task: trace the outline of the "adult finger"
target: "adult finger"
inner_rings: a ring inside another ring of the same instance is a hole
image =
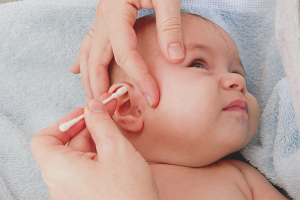
[[[113,54],[108,35],[105,29],[105,24],[101,25],[101,21],[97,21],[97,25],[95,25],[94,35],[91,42],[90,51],[88,62],[90,84],[93,95],[94,98],[99,99],[108,89],[110,85],[109,77],[108,72],[108,66],[111,60],[112,60]]]
[[[82,152],[92,152],[96,153],[96,147],[94,142],[87,128],[84,128],[83,130],[72,139],[71,140],[68,144],[69,147],[71,147],[76,150]]]
[[[87,98],[87,102],[90,98],[91,100],[93,97],[92,89],[91,89],[89,76],[88,63],[89,53],[91,41],[91,36],[87,34],[84,38],[84,39],[80,47],[79,53],[80,65],[80,70],[82,79],[83,87],[84,90]]]
[[[73,148],[78,151],[85,152],[96,152],[96,147],[94,142],[87,128],[85,128],[78,134],[69,142],[68,146]],[[117,106],[117,100],[115,99],[111,100],[113,101],[108,102],[105,106],[106,109],[109,115],[112,116]],[[100,98],[101,101],[103,101],[112,95],[113,94],[108,93],[104,93]]]
[[[118,65],[123,68],[127,75],[135,82],[139,89],[144,95],[147,102],[150,107],[156,107],[159,102],[159,90],[156,82],[149,72],[148,68],[146,64],[140,55],[137,51],[137,37],[133,27],[136,18],[137,12],[135,5],[125,3],[119,6],[115,12],[119,14],[112,15],[106,14],[107,20],[110,24],[106,24],[108,31],[112,48],[114,52],[115,59]]]
[[[116,109],[117,105],[117,101],[118,100],[114,99],[112,100],[106,104],[105,103],[105,107],[110,117],[111,116],[114,114],[114,113]],[[104,93],[100,98],[101,102],[102,102],[108,98],[113,94],[111,93]]]
[[[158,40],[159,45],[160,49],[166,60],[172,63],[178,63],[183,61],[185,56],[184,45],[182,37],[182,26],[181,21],[180,4],[181,0],[153,0],[153,3],[156,14],[156,21]]]
[[[78,56],[74,64],[70,67],[70,71],[74,74],[79,74],[80,72],[80,60],[79,56]]]
[[[96,145],[97,151],[99,156],[100,155],[99,159],[104,159],[100,156],[113,156],[111,155],[117,156],[116,151],[117,150],[123,147],[126,142],[126,140],[116,125],[107,113],[105,108],[101,101],[95,99],[91,99],[85,107],[85,119],[87,127]],[[134,147],[128,147],[127,151]],[[102,152],[106,152],[105,153],[101,155]],[[124,151],[120,153],[125,153]]]
[[[51,153],[55,153],[51,150],[55,146],[63,146],[81,131],[82,131],[85,126],[85,124],[84,120],[82,120],[77,123],[73,126],[67,131],[62,133],[59,129],[59,125],[66,122],[71,120],[83,114],[83,108],[77,108],[62,119],[60,120],[54,124],[44,129],[35,135],[33,137],[30,142],[30,146],[32,153],[38,164],[49,155],[54,155]]]

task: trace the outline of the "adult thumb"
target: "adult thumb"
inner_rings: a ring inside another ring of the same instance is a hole
[[[159,45],[160,49],[166,60],[172,63],[178,63],[183,61],[185,54],[182,35],[182,28],[180,8],[180,4],[181,0],[153,0],[153,3],[156,15],[156,21],[158,40]]]
[[[118,144],[119,142],[123,140],[123,136],[118,128],[114,122],[111,118],[102,102],[101,101],[96,99],[91,99],[85,107],[84,113],[85,115],[85,122],[88,129],[96,145],[97,153],[102,152],[104,151],[109,154],[108,150],[113,150]]]

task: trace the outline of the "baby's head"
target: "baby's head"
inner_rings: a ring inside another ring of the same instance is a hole
[[[234,41],[222,28],[207,20],[195,15],[182,13],[182,31],[186,56],[183,62],[178,64],[169,63],[162,54],[158,44],[155,20],[153,17],[144,17],[138,20],[134,26],[138,40],[138,51],[146,63],[151,74],[157,82],[160,92],[160,104],[154,109],[149,107],[142,94],[119,66],[113,60],[109,68],[112,84],[109,93],[124,85],[128,86],[128,93],[118,98],[118,105],[113,118],[123,134],[148,162],[166,163],[170,164],[193,167],[201,167],[212,163],[244,147],[253,137],[257,129],[259,117],[259,109],[257,100],[246,90],[245,73],[240,60],[238,50]]]

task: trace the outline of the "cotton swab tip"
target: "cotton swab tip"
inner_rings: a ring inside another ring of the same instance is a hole
[[[63,132],[67,131],[70,127],[69,127],[64,123],[65,124],[61,124],[59,127],[59,129],[62,133]]]
[[[59,129],[61,132],[65,132],[66,131],[71,127],[82,119],[84,118],[84,114],[82,114],[82,115],[68,122],[64,123],[59,126]]]
[[[126,86],[122,86],[124,87],[119,88],[116,92],[115,94],[119,96],[121,96],[125,94],[128,90]]]

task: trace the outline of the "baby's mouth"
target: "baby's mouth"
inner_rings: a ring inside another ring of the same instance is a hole
[[[247,102],[241,99],[238,99],[231,102],[231,103],[226,106],[223,110],[226,111],[235,111],[246,112],[248,115],[248,106]]]

